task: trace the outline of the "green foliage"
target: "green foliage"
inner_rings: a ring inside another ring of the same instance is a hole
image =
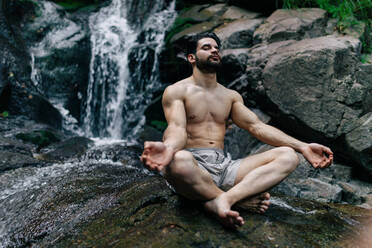
[[[161,131],[164,131],[167,127],[167,123],[162,121],[154,120],[153,119],[150,123],[150,125]]]
[[[178,33],[192,26],[192,19],[190,18],[179,18],[178,16],[167,34],[165,38],[165,44],[168,44],[173,36]]]
[[[74,10],[85,7],[95,5],[97,5],[104,1],[101,0],[52,0],[63,7],[67,10]]]
[[[358,25],[362,22],[366,24],[367,33],[371,31],[372,27],[371,18],[372,20],[372,0],[284,0],[283,4],[283,8],[287,8],[291,9],[296,8],[317,7],[325,10],[334,18],[338,18],[338,23],[337,27],[340,32],[343,33],[345,29]],[[363,47],[364,52],[369,51],[372,45],[370,38],[367,37],[362,39]]]
[[[372,64],[372,51],[369,51],[370,54],[362,54],[361,58],[361,62],[363,63],[367,63]]]
[[[10,114],[6,111],[2,111],[4,112],[0,113],[0,117],[8,117],[9,115]]]
[[[52,132],[45,130],[38,130],[30,133],[20,133],[16,135],[16,138],[19,139],[23,140],[24,142],[28,142],[34,144],[38,146],[38,150],[53,143],[61,141],[60,140],[60,138]]]

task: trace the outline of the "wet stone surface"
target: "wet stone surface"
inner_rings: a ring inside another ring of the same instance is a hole
[[[164,183],[163,179],[156,177],[150,177],[121,192],[118,205],[99,216],[93,221],[79,225],[79,235],[64,237],[53,244],[58,247],[88,247],[92,246],[129,247],[278,247],[346,247],[345,240],[353,233],[357,233],[361,228],[360,219],[371,217],[372,212],[356,207],[325,204],[286,197],[274,197],[271,208],[263,215],[241,212],[247,223],[241,228],[235,231],[225,229],[217,221],[206,214],[199,204],[188,201],[172,193]]]

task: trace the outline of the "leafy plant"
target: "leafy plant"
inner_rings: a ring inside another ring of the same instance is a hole
[[[167,123],[162,121],[154,120],[152,120],[150,124],[152,126],[159,130],[164,131],[166,128],[167,127]]]
[[[2,111],[4,112],[0,113],[0,116],[3,117],[8,117],[9,115],[10,114],[6,111]]]
[[[372,26],[372,0],[283,0],[283,8],[293,9],[295,8],[316,7],[321,8],[327,11],[333,18],[337,18],[338,22],[337,27],[340,32],[342,32],[346,29],[357,25],[361,22],[365,23],[366,27],[366,33],[371,32]],[[367,37],[362,38],[363,50],[364,52],[368,52],[372,46],[371,42],[371,38]]]
[[[101,4],[99,3],[103,1],[101,0],[51,0],[53,1],[65,8],[67,10],[75,10],[80,8],[89,6],[94,5]]]
[[[179,18],[178,16],[167,34],[165,38],[165,43],[168,44],[172,37],[176,34],[192,26],[192,19],[190,18]]]

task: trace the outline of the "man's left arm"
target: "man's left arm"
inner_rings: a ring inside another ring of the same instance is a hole
[[[232,107],[231,112],[231,117],[234,123],[241,128],[247,130],[254,136],[261,141],[272,146],[288,146],[301,153],[311,163],[314,168],[324,168],[329,166],[333,160],[333,152],[328,147],[315,143],[309,143],[302,142],[288,135],[274,127],[264,123],[250,110],[245,106],[242,97],[236,92],[234,92]]]

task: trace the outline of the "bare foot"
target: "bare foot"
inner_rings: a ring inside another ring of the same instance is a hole
[[[231,207],[227,200],[224,196],[224,194],[221,194],[221,195],[214,199],[209,201],[204,204],[206,210],[216,216],[225,227],[236,229],[238,227],[243,225],[244,221],[242,217],[240,216],[239,212],[231,210],[230,207]]]
[[[268,208],[270,204],[270,194],[266,192],[247,199],[244,199],[236,203],[236,207],[240,208],[241,209],[257,213],[264,213]]]

